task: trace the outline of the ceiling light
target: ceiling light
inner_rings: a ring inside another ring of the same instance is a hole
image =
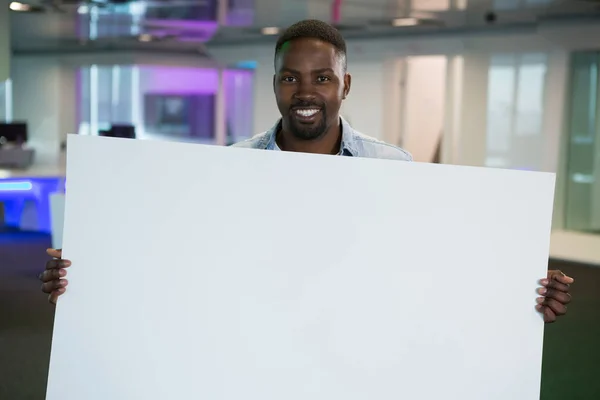
[[[77,12],[80,14],[86,14],[90,11],[89,10],[88,6],[84,5],[82,5],[78,7]]]
[[[266,27],[261,30],[261,31],[263,35],[277,35],[279,32],[279,28],[275,27]]]
[[[32,10],[30,5],[17,2],[11,2],[9,6],[9,8],[13,11],[19,11],[24,12]]]
[[[419,24],[419,20],[415,18],[397,18],[392,21],[392,25],[396,27],[414,26]]]

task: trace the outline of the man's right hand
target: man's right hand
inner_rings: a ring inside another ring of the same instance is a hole
[[[58,297],[64,293],[65,293],[68,282],[65,278],[67,273],[66,268],[71,265],[71,261],[62,259],[62,250],[48,249],[47,254],[54,258],[47,262],[45,271],[39,274],[39,278],[43,283],[41,288],[43,292],[49,294],[48,301],[53,304],[56,304]]]

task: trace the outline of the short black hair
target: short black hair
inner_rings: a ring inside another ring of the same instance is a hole
[[[330,44],[334,46],[343,63],[343,68],[345,72],[347,67],[346,56],[346,43],[340,32],[333,26],[323,21],[312,19],[308,19],[297,22],[286,29],[280,36],[277,41],[275,49],[275,64],[278,56],[285,44],[296,39],[307,38],[314,38]]]

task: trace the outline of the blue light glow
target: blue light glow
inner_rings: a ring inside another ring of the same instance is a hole
[[[51,233],[50,198],[51,193],[64,193],[64,177],[24,177],[18,178],[0,179],[0,201],[4,209],[4,225],[17,228],[24,230]]]
[[[256,69],[258,64],[257,61],[249,60],[245,61],[239,62],[236,64],[236,67],[244,69]]]
[[[0,191],[27,191],[31,190],[33,186],[31,182],[29,181],[7,181],[3,182],[0,182]]]

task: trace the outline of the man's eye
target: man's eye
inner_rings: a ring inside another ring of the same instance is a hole
[[[290,76],[287,76],[282,78],[282,81],[287,82],[295,82],[295,78]]]
[[[325,82],[330,81],[330,78],[326,76],[319,76],[317,79],[318,82]]]

